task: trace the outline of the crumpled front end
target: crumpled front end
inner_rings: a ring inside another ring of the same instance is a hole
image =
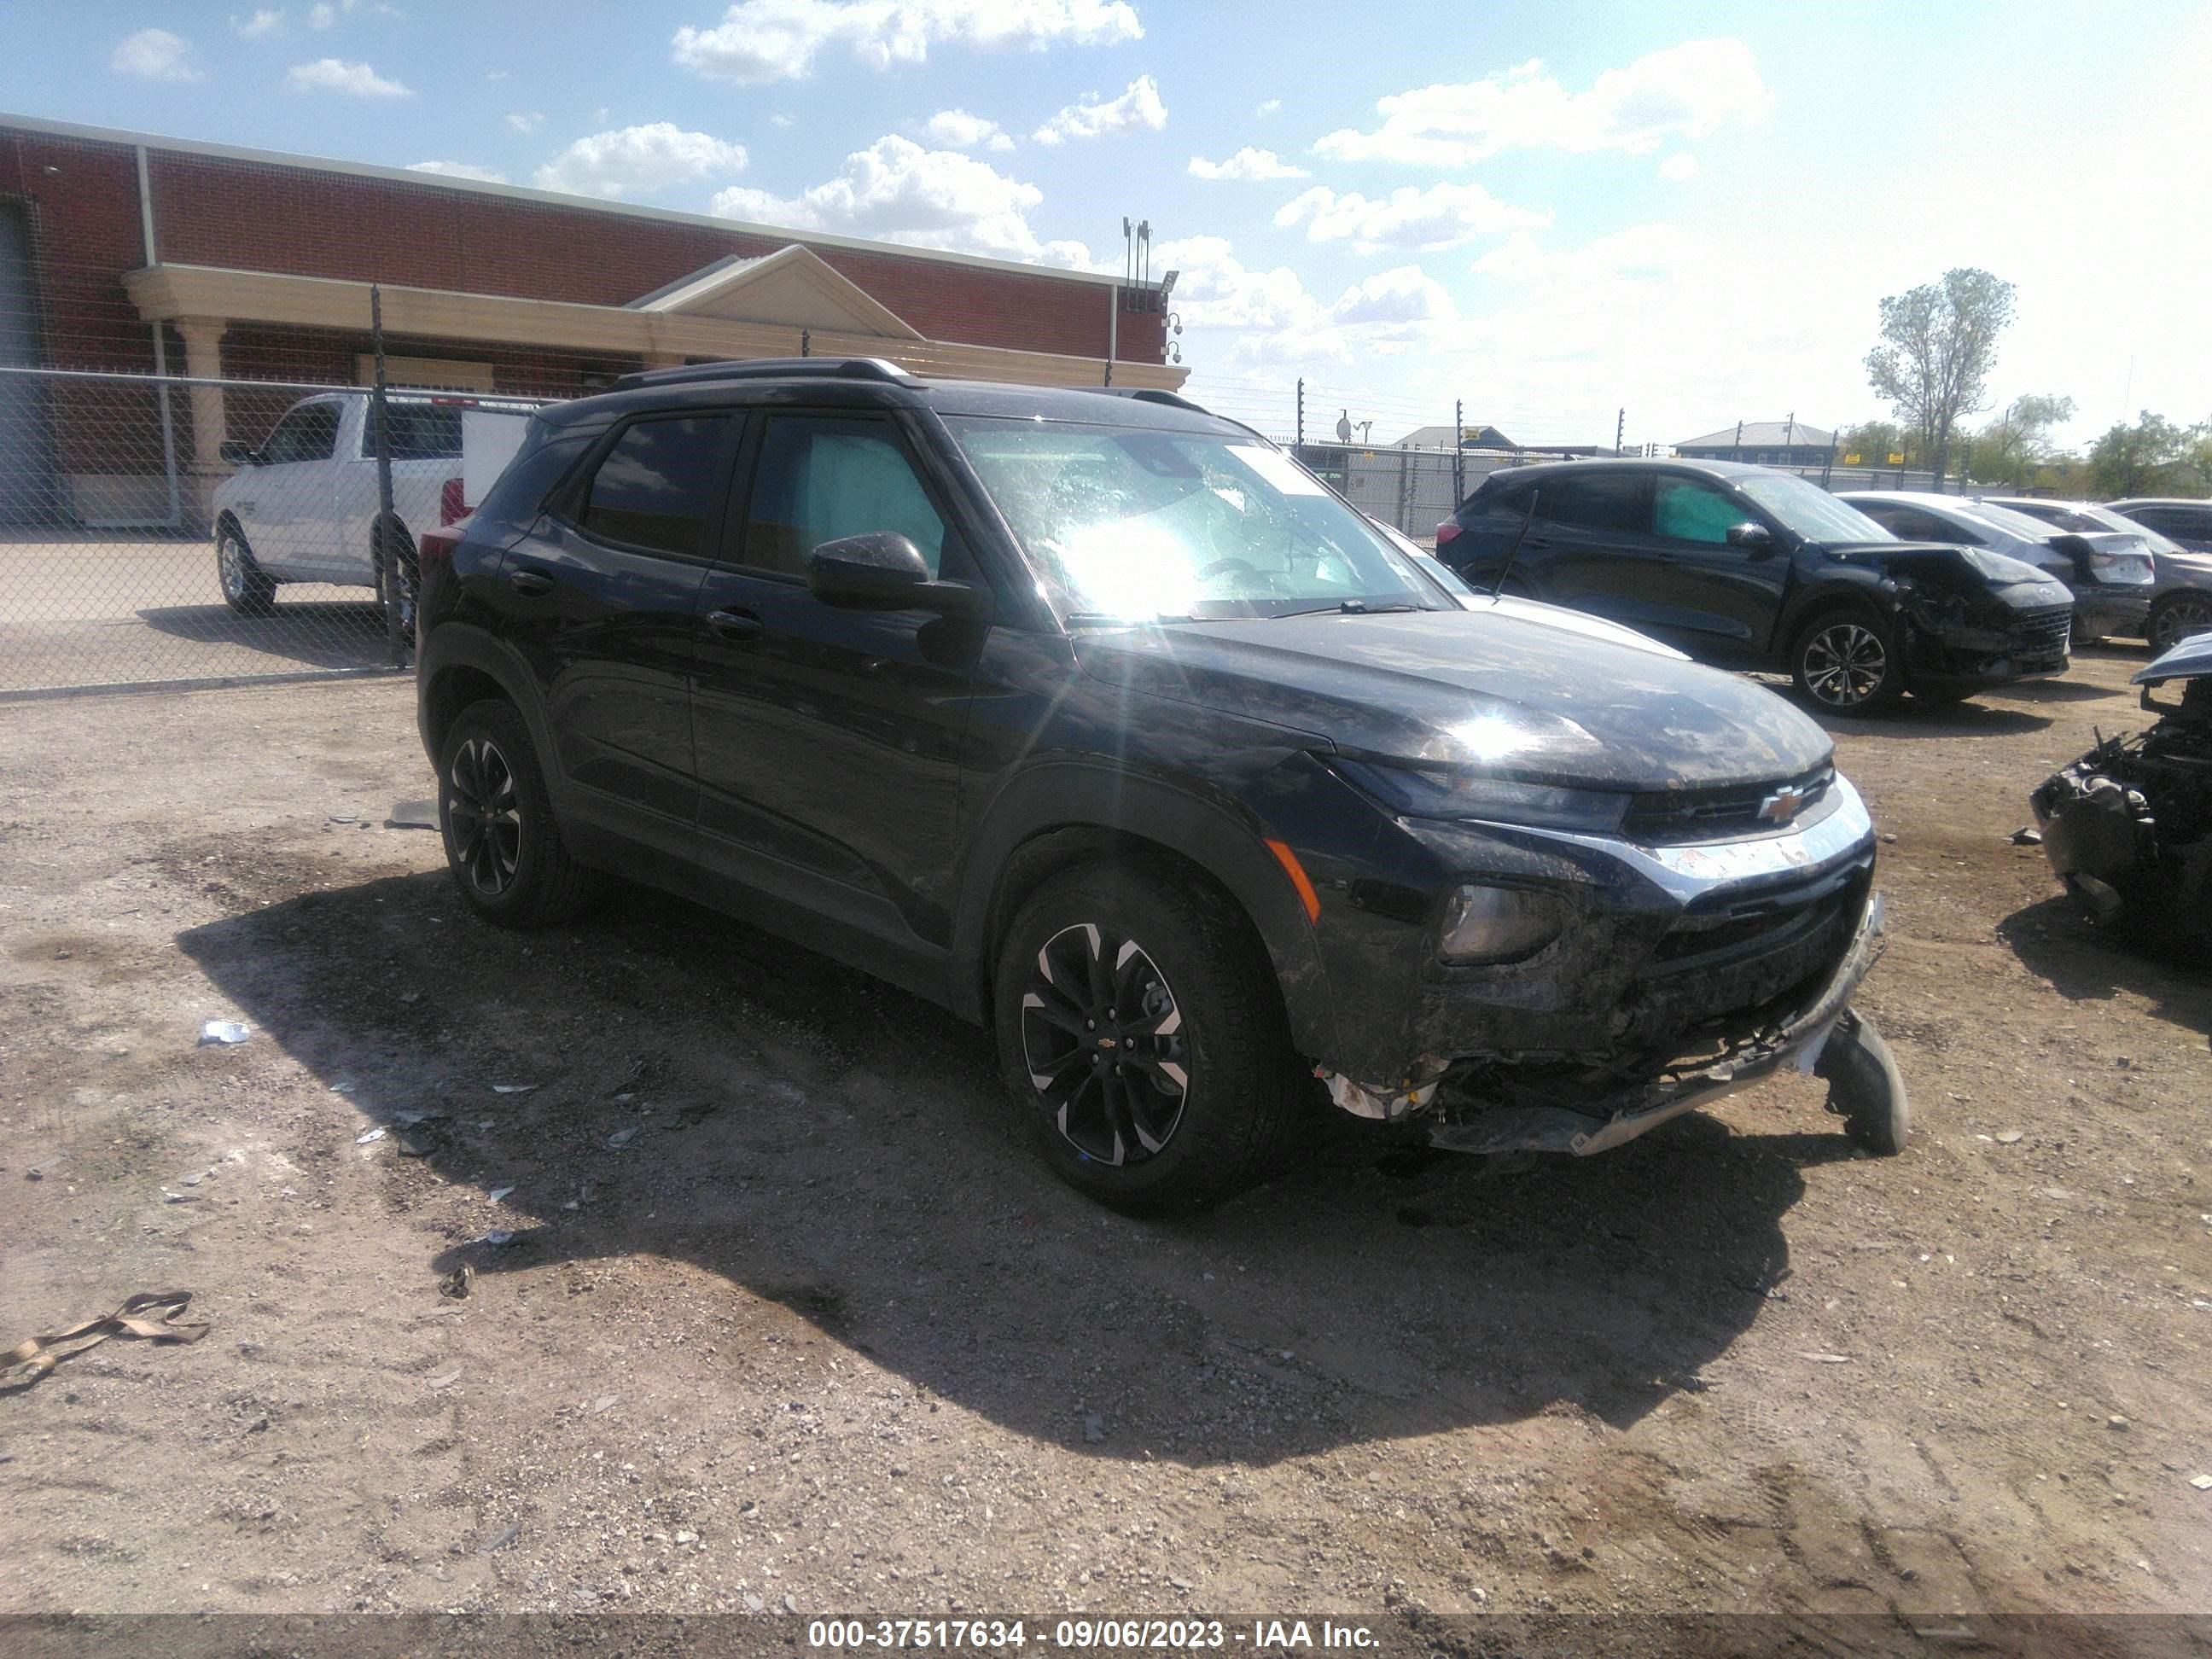
[[[2045,781],[2029,796],[2051,867],[2069,894],[2100,924],[2124,927],[2154,939],[2212,946],[2212,659],[2201,672],[2173,661],[2199,641],[2186,641],[2136,677],[2149,684],[2161,665],[2173,665],[2185,689],[2179,703],[2160,703],[2145,694],[2145,707],[2164,717],[2143,733],[2109,738]]]

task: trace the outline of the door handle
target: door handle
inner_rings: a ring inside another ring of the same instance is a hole
[[[556,585],[554,578],[545,571],[528,567],[522,567],[510,573],[507,578],[512,586],[522,594],[534,596],[550,592]]]
[[[745,612],[725,611],[717,611],[708,614],[705,619],[711,629],[724,639],[734,643],[748,642],[757,638],[763,632],[763,623],[757,616]]]
[[[1547,549],[1553,546],[1553,543],[1550,538],[1535,537],[1523,538],[1522,544],[1526,548]]]

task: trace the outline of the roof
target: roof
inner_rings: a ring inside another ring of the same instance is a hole
[[[602,420],[638,409],[721,406],[788,398],[792,386],[804,385],[808,404],[855,408],[927,407],[942,415],[1054,421],[1182,431],[1249,439],[1251,429],[1170,393],[1146,388],[1043,386],[1001,382],[917,378],[882,362],[823,357],[805,360],[785,374],[760,372],[769,364],[697,365],[692,374],[676,368],[629,377],[612,391],[544,407],[539,416],[556,427]]]
[[[627,303],[626,309],[825,327],[841,322],[846,332],[916,341],[923,337],[918,331],[805,246],[794,243],[765,256],[728,256]]]
[[[1422,426],[1388,446],[1394,447],[1425,447],[1451,448],[1462,447],[1464,433],[1475,434],[1476,447],[1510,448],[1516,447],[1497,428],[1483,422],[1470,421],[1457,428],[1449,423]]]
[[[1788,421],[1744,422],[1739,440],[1737,428],[1733,425],[1702,436],[1678,441],[1674,447],[1679,450],[1692,449],[1748,447],[1765,448],[1802,447],[1826,447],[1835,441],[1835,433],[1802,422]]]
[[[57,137],[128,145],[222,160],[278,166],[564,209],[572,211],[687,225],[930,262],[1045,276],[1102,287],[1163,290],[1165,281],[1131,282],[1116,272],[1096,272],[859,238],[570,195],[521,186],[318,156],[179,138],[160,134],[27,117],[0,111],[0,127]]]
[[[1586,459],[1540,462],[1499,469],[1489,475],[1490,479],[1503,480],[1570,473],[1583,475],[1597,469],[1636,468],[1729,478],[1749,476],[1774,476],[1778,469],[1755,464],[1691,458],[1595,457]]]

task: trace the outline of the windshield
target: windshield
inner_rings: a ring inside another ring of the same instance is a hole
[[[1284,454],[1258,440],[1048,422],[950,416],[945,422],[1030,556],[1065,594],[1072,611],[1103,619],[1275,616],[1336,608],[1443,608],[1443,601],[1363,519]]]
[[[1815,544],[1887,542],[1897,539],[1890,532],[1854,507],[1803,479],[1790,474],[1771,473],[1741,475],[1732,481],[1740,491],[1798,536]]]
[[[2145,526],[2099,505],[2084,505],[2075,507],[2069,516],[2081,521],[2064,527],[2089,532],[2106,531],[2135,535],[2154,552],[2162,555],[2186,554],[2180,544]]]

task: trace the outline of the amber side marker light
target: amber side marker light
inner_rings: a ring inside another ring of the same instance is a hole
[[[1294,852],[1286,843],[1278,840],[1268,839],[1264,843],[1284,869],[1296,890],[1310,922],[1317,921],[1320,908],[1318,895]]]

